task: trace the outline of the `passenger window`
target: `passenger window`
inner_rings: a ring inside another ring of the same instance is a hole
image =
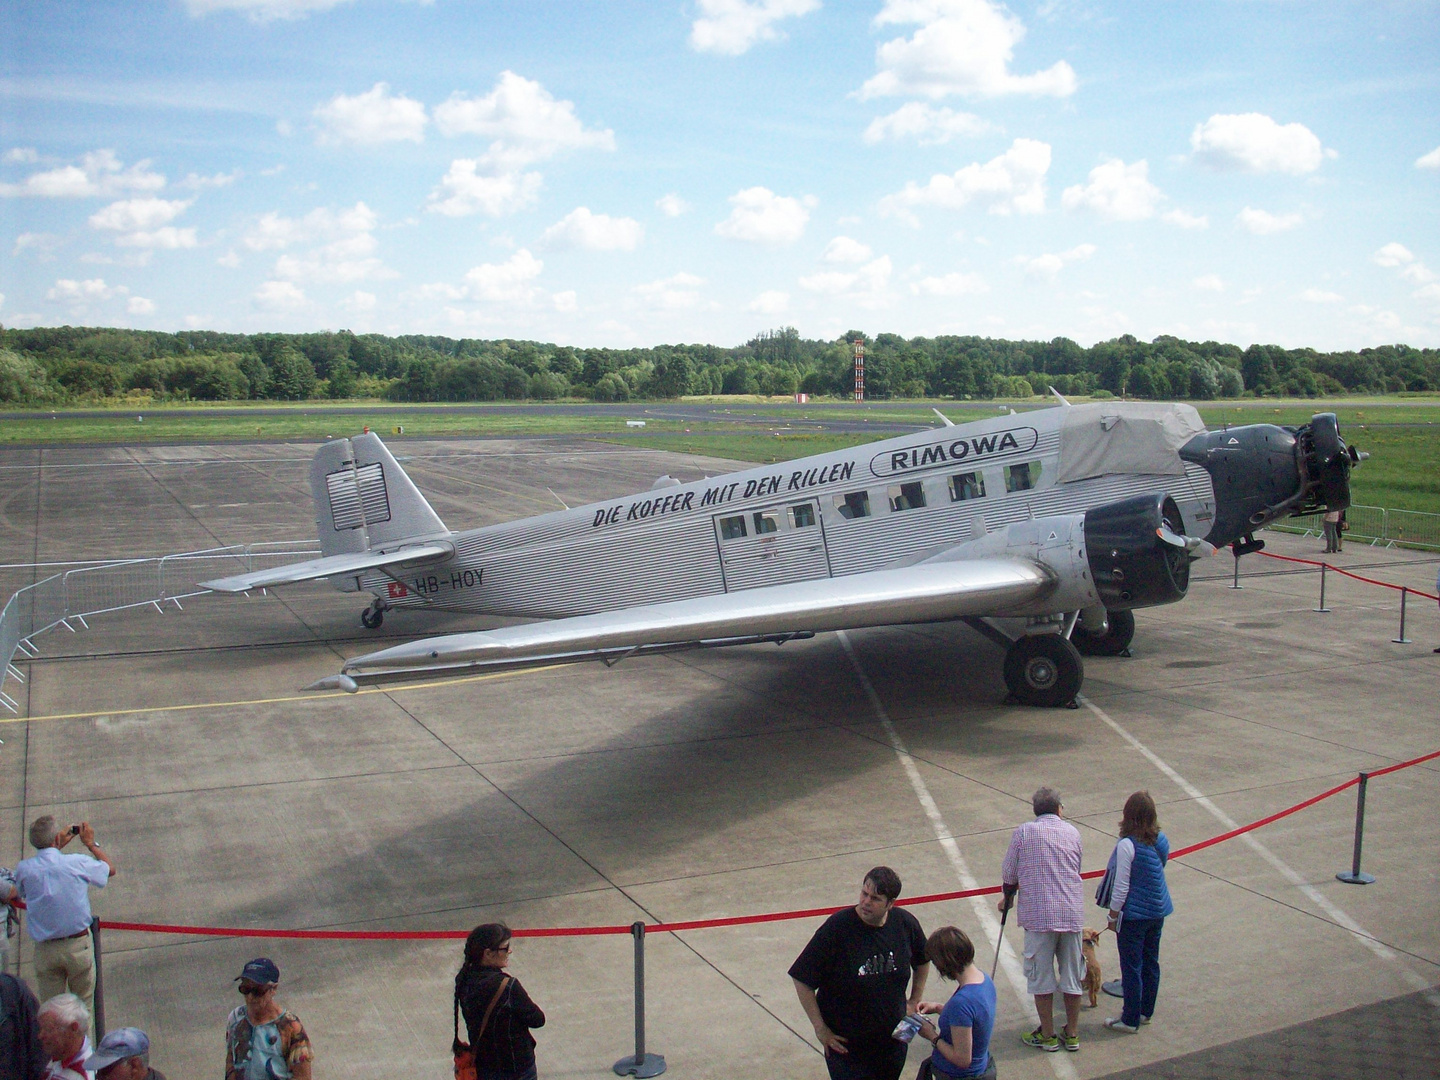
[[[924,507],[926,503],[922,483],[917,481],[890,486],[887,492],[891,511],[899,511]]]
[[[813,527],[816,523],[815,508],[810,502],[792,506],[789,511],[793,528]]]
[[[871,512],[868,496],[868,492],[861,491],[834,497],[835,506],[841,516],[847,519],[854,519],[870,516]]]
[[[983,475],[975,472],[953,475],[949,480],[949,493],[952,501],[963,501],[972,499],[983,498],[985,494]]]
[[[774,511],[755,512],[753,516],[755,532],[756,536],[778,532],[778,512]]]
[[[745,520],[743,515],[720,518],[720,529],[722,539],[733,539],[747,536]]]
[[[1041,471],[1041,461],[1033,461],[1004,467],[1004,473],[1006,489],[1009,493],[1034,489],[1038,484]]]

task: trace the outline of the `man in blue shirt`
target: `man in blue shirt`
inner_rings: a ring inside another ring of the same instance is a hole
[[[116,871],[113,862],[96,842],[94,830],[88,821],[61,832],[53,816],[43,815],[31,825],[28,836],[37,853],[15,867],[15,895],[26,902],[27,929],[35,944],[35,970],[42,1001],[67,991],[79,997],[92,1017],[94,1012],[94,960],[90,929],[92,916],[88,891],[91,886],[103,888]],[[77,835],[91,855],[66,855],[60,850]]]

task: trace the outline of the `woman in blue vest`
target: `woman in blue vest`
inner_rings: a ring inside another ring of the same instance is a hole
[[[1163,870],[1169,855],[1169,842],[1159,827],[1155,803],[1147,791],[1137,791],[1127,799],[1119,827],[1120,838],[1111,856],[1106,875],[1111,888],[1109,899],[1109,928],[1116,932],[1122,973],[1123,1005],[1121,1017],[1105,1019],[1105,1027],[1134,1034],[1140,1025],[1149,1023],[1154,1012],[1160,979],[1159,950],[1164,919],[1174,911]]]

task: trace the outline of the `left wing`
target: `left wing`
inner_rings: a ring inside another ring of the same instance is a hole
[[[387,552],[370,551],[336,554],[312,560],[199,583],[201,587],[216,591],[236,593],[253,589],[352,574],[369,569],[447,558],[454,554],[454,546],[445,540],[421,544],[414,544]]]
[[[1053,571],[1027,558],[989,557],[926,564],[841,577],[793,583],[417,641],[348,660],[339,674],[319,681],[309,689],[357,689],[357,680],[449,670],[587,659],[618,659],[637,651],[760,640],[779,640],[795,635],[852,628],[948,620],[971,615],[996,615],[1046,597],[1059,583]]]

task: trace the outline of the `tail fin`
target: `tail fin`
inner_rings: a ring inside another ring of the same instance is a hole
[[[377,435],[368,433],[361,436],[328,442],[317,451],[311,466],[311,485],[320,544],[323,556],[371,551],[401,540],[445,536],[449,531]]]

